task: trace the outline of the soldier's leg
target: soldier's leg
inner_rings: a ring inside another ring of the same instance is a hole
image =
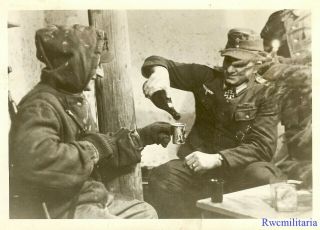
[[[240,183],[242,188],[240,189],[243,189],[268,184],[270,180],[270,178],[274,177],[278,177],[282,175],[284,175],[283,174],[279,168],[278,168],[273,164],[269,162],[254,162],[256,163],[249,164],[244,170],[239,180]]]
[[[183,160],[177,159],[168,162],[152,170],[150,174],[149,185],[151,196],[151,203],[157,211],[160,218],[199,218],[199,211],[195,205],[197,200],[205,196],[205,187],[201,177],[197,175],[187,167],[183,165]]]
[[[120,218],[129,219],[157,219],[158,217],[157,213],[153,207],[149,204],[143,201],[137,200],[136,199],[132,200],[132,199],[125,196],[119,195],[121,194],[116,194],[113,202],[109,205],[107,207],[110,213]]]
[[[97,203],[87,203],[89,204],[84,204],[78,205],[75,209],[75,211],[73,217],[75,219],[114,219],[119,218],[116,216],[111,214],[108,209],[102,206],[101,204]]]
[[[74,215],[74,219],[114,219],[118,218],[125,219],[157,219],[157,214],[155,210],[152,206],[145,202],[139,200],[133,199],[117,194],[110,198],[104,208],[101,204],[84,204],[77,206]]]

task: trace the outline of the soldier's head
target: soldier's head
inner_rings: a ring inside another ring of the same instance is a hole
[[[110,62],[107,44],[107,39],[105,33],[90,26],[76,25],[70,26],[65,26],[51,25],[36,32],[35,40],[37,51],[37,58],[47,66],[42,71],[42,80],[47,82],[55,87],[71,93],[78,93],[83,91],[87,86],[91,79],[95,77],[101,63]]]
[[[272,44],[275,40],[279,42],[279,47],[277,53],[280,56],[286,57],[299,58],[299,56],[310,55],[311,49],[311,12],[307,10],[299,10],[287,9],[274,12],[269,18],[261,32],[261,37],[264,41],[264,46],[266,51],[270,52],[272,48]]]
[[[290,53],[287,41],[286,33],[285,24],[286,17],[288,17],[290,12],[290,10],[280,10],[271,14],[261,32],[260,35],[263,40],[263,42],[264,48],[266,52],[271,52],[273,48],[273,43],[279,43],[278,47],[277,48],[277,55],[285,57],[290,57]]]
[[[253,30],[244,28],[233,28],[228,33],[228,40],[225,49],[221,51],[221,55],[224,57],[223,66],[225,73],[226,83],[232,85],[236,85],[240,84],[246,80],[252,74],[253,68],[248,68],[254,64],[253,62],[246,62],[246,60],[257,60],[266,56],[266,53],[264,52],[262,39]]]

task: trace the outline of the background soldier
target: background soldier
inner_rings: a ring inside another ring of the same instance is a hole
[[[281,109],[281,122],[285,127],[285,141],[281,150],[274,159],[278,167],[291,179],[302,180],[305,186],[310,187],[312,182],[312,129],[311,125],[312,121],[312,88],[311,75],[312,71],[311,64],[311,13],[307,11],[287,10],[281,10],[272,14],[261,32],[261,36],[264,41],[265,49],[272,52],[272,44],[275,40],[279,41],[280,46],[276,53],[284,58],[278,58],[278,62],[274,60],[266,64],[268,70],[263,74],[264,78],[276,82],[276,93]]]

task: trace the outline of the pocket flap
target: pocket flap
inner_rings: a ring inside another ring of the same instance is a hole
[[[235,112],[235,120],[238,121],[247,121],[255,119],[257,110],[256,108],[248,108],[246,109],[237,109]]]

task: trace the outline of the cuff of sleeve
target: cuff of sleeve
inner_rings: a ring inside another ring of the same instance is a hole
[[[98,149],[91,143],[92,142],[86,141],[91,149],[92,149],[93,154],[92,159],[94,162],[94,164],[97,164],[99,160],[99,153]]]
[[[142,151],[144,149],[144,145],[142,140],[137,129],[136,129],[129,131],[129,139],[132,146],[138,151]]]
[[[161,66],[167,69],[167,67],[166,60],[163,58],[159,56],[151,56],[146,59],[142,67],[141,66],[141,71],[142,75],[146,78],[149,78],[152,73],[150,69],[151,68],[154,66]]]
[[[219,152],[218,154],[219,154],[220,159],[222,163],[223,164],[219,167],[226,168],[230,167],[230,166],[224,155]]]
[[[95,149],[98,153],[98,159],[103,159],[108,158],[112,156],[114,151],[112,147],[112,143],[108,141],[108,139],[103,137],[103,134],[93,133],[86,133],[84,137],[81,139],[89,142],[93,145]]]

